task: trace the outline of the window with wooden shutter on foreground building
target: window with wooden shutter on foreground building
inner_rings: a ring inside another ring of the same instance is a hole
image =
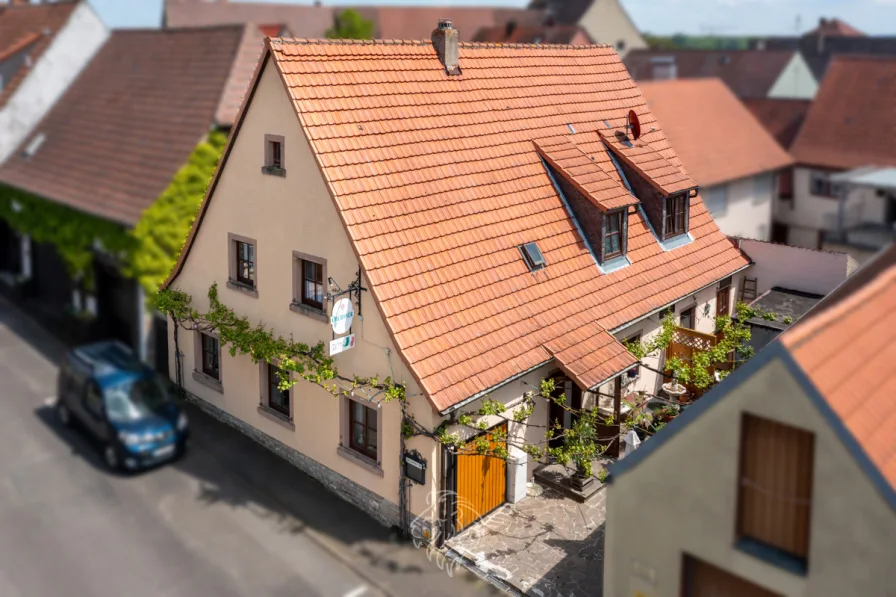
[[[745,414],[742,419],[737,521],[736,531],[739,540],[768,551],[773,557],[782,556],[805,567],[808,560],[813,473],[814,437],[812,433],[770,420]]]

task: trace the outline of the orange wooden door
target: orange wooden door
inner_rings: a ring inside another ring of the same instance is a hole
[[[457,532],[467,527],[505,502],[506,496],[506,461],[495,456],[471,454],[458,454],[456,470],[457,478],[457,507],[456,526]],[[506,438],[506,423],[500,427],[505,431],[502,435]],[[489,433],[487,437],[493,438],[495,434]]]

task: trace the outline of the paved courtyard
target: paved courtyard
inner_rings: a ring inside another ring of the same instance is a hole
[[[579,597],[602,595],[604,526],[606,511],[606,492],[604,488],[588,502],[580,504],[550,489],[545,489],[542,495],[529,497],[516,504],[506,504],[448,542],[449,547],[477,565],[484,572],[496,577],[525,594],[541,597]]]

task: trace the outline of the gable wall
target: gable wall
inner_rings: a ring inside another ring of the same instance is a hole
[[[768,98],[805,99],[813,99],[817,93],[819,85],[801,54],[797,52],[786,65],[768,93]]]
[[[327,272],[344,290],[355,278],[359,265],[275,66],[268,61],[183,268],[171,287],[191,293],[198,308],[207,309],[207,291],[212,283],[217,283],[219,300],[254,323],[262,321],[279,335],[312,345],[333,339],[329,323],[290,310],[293,294],[293,250],[327,259]],[[382,476],[374,473],[336,452],[340,442],[340,400],[314,384],[300,380],[292,389],[294,430],[261,411],[260,368],[247,356],[222,354],[222,392],[217,392],[193,379],[195,332],[180,329],[178,342],[184,356],[185,386],[189,392],[396,505],[398,498],[400,411],[398,403],[383,404],[381,459]],[[353,329],[357,342],[356,348],[334,357],[340,374],[388,377],[407,382],[411,410],[423,425],[432,422],[432,410],[396,351],[369,291],[362,293],[362,318],[356,314]],[[229,270],[228,232],[256,240],[257,298],[227,286]],[[435,489],[439,465],[433,443],[415,437],[408,446],[419,450],[428,459],[431,476],[426,486],[414,485],[411,503],[415,513],[426,509],[427,493]],[[285,177],[262,174],[265,134],[284,135]],[[172,360],[170,371],[177,371]]]
[[[631,49],[642,49],[647,48],[647,44],[635,25],[618,0],[595,0],[580,20],[579,25],[585,29],[596,43],[607,44],[617,47],[617,42],[621,40],[625,41],[625,48],[618,52],[623,59]]]
[[[888,594],[896,584],[896,542],[896,516],[780,360],[771,360],[742,385],[728,389],[728,394],[668,440],[637,466],[617,476],[609,486],[604,595],[631,595],[640,590],[645,597],[679,594],[683,552],[752,581],[786,597]],[[815,435],[815,459],[808,577],[796,575],[733,548],[741,415],[744,411],[812,431]],[[665,428],[660,434],[673,432]]]

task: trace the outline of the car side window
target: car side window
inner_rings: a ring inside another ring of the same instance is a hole
[[[84,402],[86,410],[92,415],[98,418],[101,418],[103,413],[103,399],[98,386],[96,383],[91,381],[87,385],[85,389]]]

